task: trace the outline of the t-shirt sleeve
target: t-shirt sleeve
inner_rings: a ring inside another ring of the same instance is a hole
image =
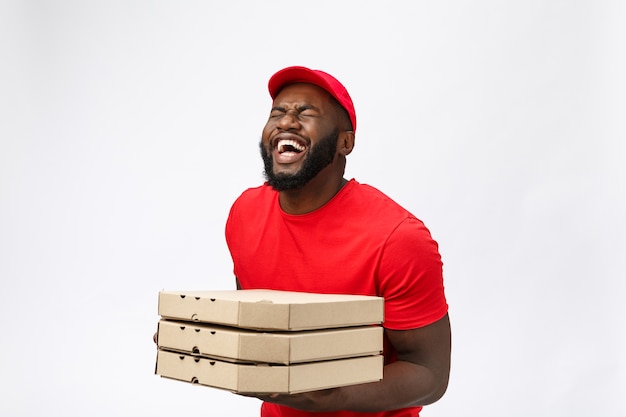
[[[394,330],[406,330],[422,327],[433,323],[441,318],[447,313],[448,307],[445,297],[444,290],[441,256],[438,251],[438,244],[433,240],[429,231],[419,219],[409,217],[400,224],[388,238],[381,256],[378,274],[380,295],[385,298],[385,327]]]

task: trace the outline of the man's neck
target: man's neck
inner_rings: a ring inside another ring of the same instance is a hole
[[[296,215],[301,214],[305,214],[316,210],[324,205],[334,197],[348,181],[344,178],[340,177],[336,181],[331,181],[321,184],[316,183],[317,178],[312,180],[303,187],[299,189],[281,191],[279,194],[279,200],[281,208],[287,213]]]

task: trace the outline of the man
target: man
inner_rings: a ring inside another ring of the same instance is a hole
[[[437,401],[446,391],[450,365],[450,330],[442,276],[442,265],[437,245],[423,223],[375,188],[344,178],[346,159],[355,143],[356,117],[351,97],[341,83],[327,73],[302,67],[289,67],[277,72],[269,81],[269,91],[274,103],[263,131],[260,146],[267,181],[263,186],[246,190],[232,206],[226,226],[226,238],[233,260],[237,286],[241,289],[261,288],[294,291],[375,295],[385,297],[384,378],[378,382],[291,395],[254,395],[263,400],[261,416],[308,416],[315,412],[331,412],[324,416],[418,416],[422,406]]]

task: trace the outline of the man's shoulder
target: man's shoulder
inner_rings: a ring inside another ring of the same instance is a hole
[[[370,213],[375,208],[386,211],[396,212],[397,214],[406,215],[411,215],[408,210],[403,207],[393,199],[377,188],[371,185],[357,182],[353,180],[353,197],[363,205],[367,206]]]
[[[258,201],[258,200],[271,199],[275,198],[277,193],[271,187],[264,183],[264,184],[255,187],[251,187],[243,191],[237,199],[236,198],[235,204],[243,202]]]
[[[268,186],[264,184],[259,186],[249,188],[243,191],[235,200],[232,204],[228,217],[227,224],[238,224],[242,222],[246,224],[258,224],[262,223],[274,206],[272,202],[277,200],[275,191]]]

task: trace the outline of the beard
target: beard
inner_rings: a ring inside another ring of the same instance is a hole
[[[260,145],[260,150],[264,165],[264,174],[268,184],[277,191],[300,189],[319,174],[322,170],[334,161],[340,131],[336,129],[332,132],[323,138],[315,145],[308,150],[300,170],[295,173],[290,174],[282,173],[274,173],[274,167],[272,155],[267,150],[261,140]]]

